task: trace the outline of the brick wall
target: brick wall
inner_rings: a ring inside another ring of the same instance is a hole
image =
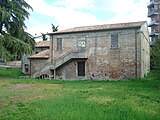
[[[55,35],[53,37],[53,41],[51,42],[53,45],[52,58],[53,64],[56,59],[65,54],[69,52],[77,51],[79,50],[78,45],[78,41],[83,40],[81,41],[85,41],[85,47],[83,52],[84,52],[88,59],[84,62],[86,62],[86,67],[85,71],[86,73],[85,77],[81,78],[77,77],[77,60],[73,60],[66,64],[60,67],[57,71],[56,78],[58,79],[89,79],[93,80],[124,79],[139,77],[143,77],[148,71],[149,67],[143,68],[145,70],[142,70],[142,63],[146,65],[144,66],[149,66],[149,44],[143,40],[145,39],[140,31],[141,29],[136,28],[138,29],[133,28],[135,29],[125,29],[96,32],[76,33],[69,34]],[[118,32],[118,48],[116,49],[111,49],[111,34],[115,34],[113,33],[117,34]],[[62,51],[57,51],[56,49],[57,45],[56,40],[58,38],[62,38]],[[142,30],[146,30],[146,25]],[[146,32],[146,36],[148,39],[148,35]],[[142,52],[143,49],[145,49],[145,52]],[[143,42],[143,47],[142,45]]]

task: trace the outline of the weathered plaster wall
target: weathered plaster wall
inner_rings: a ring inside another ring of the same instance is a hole
[[[149,38],[149,34],[147,24],[144,24],[141,28],[141,77],[144,77],[150,70],[150,53]]]
[[[71,61],[56,69],[56,79],[60,79],[61,81],[61,79],[70,80],[76,80],[74,79],[78,77],[75,75],[77,75],[76,71],[77,61],[73,60],[74,61]]]
[[[28,58],[29,56],[24,54],[22,57],[21,64],[22,69],[22,73],[26,74],[30,74],[30,60]],[[25,69],[25,65],[28,65],[28,73]]]
[[[47,59],[31,59],[31,72],[30,70],[32,76],[38,69],[43,69],[43,66],[49,62],[49,60]],[[42,73],[44,74],[50,75],[50,70],[46,71]],[[39,76],[38,73],[37,76]]]

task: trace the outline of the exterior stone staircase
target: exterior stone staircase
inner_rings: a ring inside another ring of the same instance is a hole
[[[52,70],[53,70],[59,67],[67,62],[72,59],[86,59],[87,57],[86,58],[85,53],[79,52],[70,52],[68,53],[67,53],[61,56],[57,59],[56,59],[54,63],[47,63],[45,64],[41,67],[34,73],[31,75],[33,78],[36,78],[40,76],[45,72],[51,69]]]

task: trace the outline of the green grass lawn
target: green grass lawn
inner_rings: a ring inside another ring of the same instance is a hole
[[[15,69],[7,68],[8,69],[4,68],[2,69],[1,67],[0,72],[0,78],[4,78],[5,77],[6,78],[7,77],[11,78],[15,77],[13,78],[20,76],[21,74],[21,73],[20,69],[16,68]]]
[[[15,78],[19,75],[18,69],[15,74],[14,78],[6,77],[6,76],[0,78],[0,120],[160,120],[160,80],[159,71],[152,71],[146,78],[142,79],[138,79],[123,81],[59,81],[43,80]],[[1,77],[1,72],[4,74],[0,69],[0,75]],[[12,70],[8,73],[6,72],[4,73],[9,74]]]

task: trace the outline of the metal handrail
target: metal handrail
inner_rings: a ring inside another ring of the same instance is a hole
[[[158,12],[158,9],[152,8],[154,9],[152,9],[147,13]]]
[[[154,19],[156,20],[151,20],[150,23],[155,22],[160,23],[160,20]]]
[[[151,0],[153,1],[147,3],[147,6],[149,6],[153,4],[158,4],[159,2],[155,0]]]
[[[160,33],[160,30],[152,30],[154,31],[150,31],[156,33]]]
[[[159,13],[157,9],[153,9],[148,12],[148,17],[152,15],[153,14],[158,14]]]
[[[155,24],[156,25],[160,24],[160,21],[155,19],[156,20],[151,20],[148,24],[148,26],[151,26]]]

